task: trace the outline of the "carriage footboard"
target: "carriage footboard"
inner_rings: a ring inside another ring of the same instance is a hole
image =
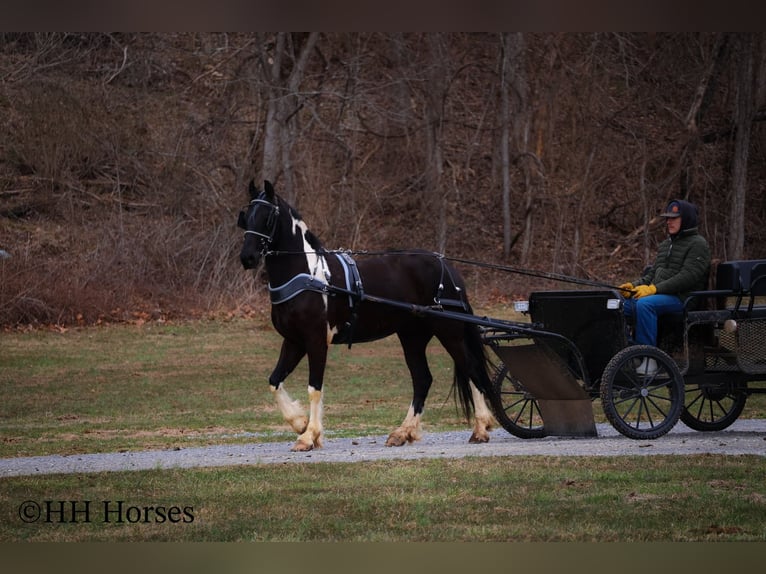
[[[504,363],[511,377],[516,380],[537,399],[543,420],[546,435],[561,436],[597,436],[593,414],[591,398],[576,380],[559,355],[545,344],[539,342],[535,344],[503,346],[492,346],[493,350]]]

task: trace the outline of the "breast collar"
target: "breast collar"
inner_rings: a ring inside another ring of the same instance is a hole
[[[272,305],[278,305],[290,300],[304,291],[316,292],[325,294],[330,293],[344,293],[348,295],[349,307],[353,309],[358,301],[363,297],[363,284],[356,263],[352,257],[346,252],[331,253],[338,259],[344,272],[345,288],[336,287],[324,280],[308,273],[297,274],[281,286],[273,287],[269,284],[268,289]]]

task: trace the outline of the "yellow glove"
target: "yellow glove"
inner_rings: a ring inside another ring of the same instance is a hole
[[[655,294],[657,291],[656,286],[652,284],[653,285],[642,285],[636,286],[634,290],[636,299],[651,295]]]
[[[621,284],[618,288],[622,293],[624,297],[629,298],[633,297],[634,291],[634,287],[632,283],[628,282]]]

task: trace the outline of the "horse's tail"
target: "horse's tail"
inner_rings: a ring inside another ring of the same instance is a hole
[[[492,403],[494,390],[492,381],[488,373],[488,361],[485,350],[485,346],[482,340],[479,326],[465,321],[464,326],[463,346],[466,364],[465,370],[456,367],[454,373],[454,385],[457,390],[456,394],[465,416],[470,420],[472,416],[474,408],[473,396],[471,392],[470,381],[473,381],[478,390]]]

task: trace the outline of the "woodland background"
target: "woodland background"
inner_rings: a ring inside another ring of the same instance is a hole
[[[766,36],[762,33],[422,33],[1,33],[0,52],[0,326],[61,325],[255,312],[268,306],[262,277],[243,271],[237,258],[243,236],[235,224],[250,180],[270,179],[328,247],[367,250],[420,247],[458,257],[616,283],[636,277],[664,235],[658,213],[670,198],[685,197],[701,206],[701,231],[708,239],[716,260],[766,257],[766,131]],[[474,300],[510,299],[548,285],[538,279],[463,266]]]

